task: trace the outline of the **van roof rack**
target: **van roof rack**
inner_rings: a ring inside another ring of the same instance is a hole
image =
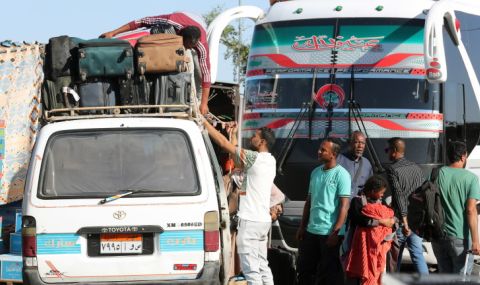
[[[52,122],[74,120],[84,119],[107,118],[132,117],[161,117],[168,118],[191,119],[196,119],[197,113],[192,111],[192,106],[188,105],[126,105],[124,106],[111,106],[89,107],[77,107],[53,109],[44,111],[44,119],[48,122]]]

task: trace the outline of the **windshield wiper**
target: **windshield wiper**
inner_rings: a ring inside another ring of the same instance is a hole
[[[361,111],[361,107],[359,103],[355,101],[355,93],[354,86],[355,88],[354,81],[355,83],[354,70],[355,66],[352,64],[351,68],[350,89],[350,96],[348,105],[349,107],[349,112],[348,117],[349,121],[349,137],[351,137],[352,132],[351,119],[352,115],[357,125],[358,130],[362,132],[365,136],[366,142],[366,147],[369,154],[373,161],[374,169],[374,173],[380,173],[386,172],[382,165],[375,150],[374,146],[369,136],[362,117]]]
[[[310,109],[311,105],[304,102],[303,102],[299,113],[298,113],[296,118],[289,133],[286,138],[284,144],[283,144],[278,156],[276,159],[278,163],[277,172],[282,175],[283,175],[283,165],[288,155],[290,154],[292,145],[294,141],[294,137],[299,126],[304,116],[308,111]]]
[[[128,196],[132,194],[139,193],[150,193],[154,192],[156,193],[160,191],[149,190],[147,189],[124,189],[126,190],[121,190],[119,191],[123,193],[116,194],[112,196],[107,197],[99,201],[99,204],[103,204],[119,199],[123,197]]]

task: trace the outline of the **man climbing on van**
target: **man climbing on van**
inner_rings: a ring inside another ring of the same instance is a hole
[[[198,63],[195,67],[195,71],[201,70],[201,88],[197,88],[197,95],[201,96],[200,112],[204,115],[208,113],[208,100],[211,82],[209,53],[205,26],[202,19],[198,16],[183,12],[177,12],[175,13],[156,16],[146,17],[130,22],[110,32],[103,33],[100,37],[111,38],[118,34],[136,29],[142,27],[153,27],[159,25],[171,25],[177,34],[183,37],[183,44],[186,49],[192,49],[195,51],[198,58]],[[194,62],[196,62],[197,60],[194,56]],[[196,85],[198,80],[196,75]]]
[[[234,159],[237,166],[243,168],[244,172],[244,177],[240,193],[240,202],[238,214],[239,220],[238,225],[237,244],[237,248],[240,259],[241,269],[247,281],[248,285],[273,285],[273,277],[270,269],[268,265],[267,254],[267,249],[268,233],[271,227],[270,204],[270,199],[273,183],[276,173],[276,163],[275,159],[270,152],[275,142],[275,137],[273,132],[270,128],[264,127],[256,130],[250,140],[251,150],[243,149],[238,148],[233,144],[209,123],[204,120],[204,125],[213,141],[230,154],[234,155]]]

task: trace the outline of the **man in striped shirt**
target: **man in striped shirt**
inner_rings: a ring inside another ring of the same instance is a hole
[[[145,17],[128,23],[110,32],[103,33],[100,37],[110,38],[118,34],[136,29],[142,27],[153,27],[157,25],[167,24],[172,26],[177,34],[183,36],[183,40],[185,48],[194,50],[198,56],[199,68],[201,72],[202,81],[201,88],[197,89],[197,91],[201,96],[200,112],[204,114],[208,113],[208,98],[211,84],[209,52],[208,48],[206,31],[204,22],[201,18],[195,15],[184,12],[175,12],[175,13],[157,16]]]
[[[237,167],[243,169],[244,173],[244,177],[239,194],[240,198],[238,210],[238,215],[239,219],[237,229],[238,231],[236,240],[237,244],[237,251],[239,255],[241,269],[249,285],[274,285],[272,272],[268,265],[267,252],[268,233],[271,227],[270,204],[270,200],[274,179],[276,175],[276,161],[270,151],[273,147],[275,142],[275,136],[271,128],[263,127],[256,130],[250,140],[250,150],[239,148],[233,144],[224,136],[211,125],[208,121],[204,120],[203,124],[213,141],[221,148],[233,156]]]
[[[406,245],[413,263],[418,273],[423,274],[428,274],[428,268],[423,253],[423,249],[422,245],[423,239],[411,231],[408,224],[407,214],[408,206],[408,198],[410,194],[423,184],[425,178],[423,173],[419,166],[404,157],[406,148],[405,141],[397,136],[388,140],[388,148],[386,149],[389,159],[393,162],[387,169],[388,179],[391,187],[393,199],[393,206],[395,214],[400,221],[400,227],[396,232],[400,246],[397,264],[397,271],[400,270],[403,251]]]

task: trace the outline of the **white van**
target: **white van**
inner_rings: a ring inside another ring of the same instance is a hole
[[[50,123],[41,129],[32,154],[23,203],[23,283],[28,284],[182,284],[226,284],[225,276],[229,269],[230,239],[228,209],[220,171],[208,136],[194,121],[168,118],[96,118]]]

